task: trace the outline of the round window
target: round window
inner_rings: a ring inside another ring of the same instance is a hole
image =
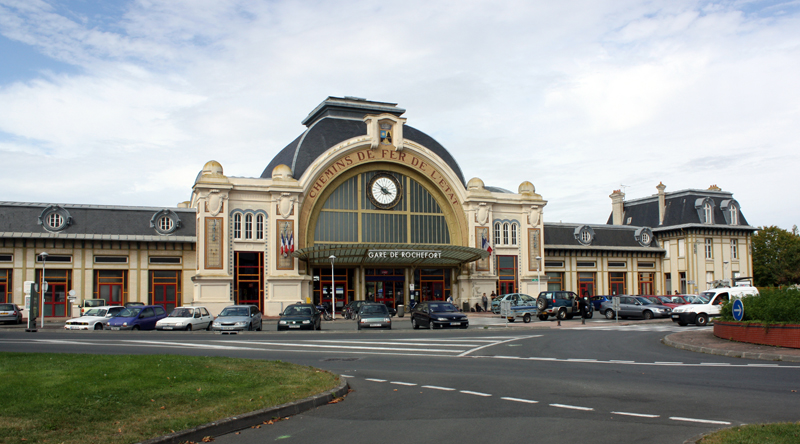
[[[173,229],[174,224],[171,218],[167,216],[163,216],[159,219],[158,224],[159,230],[163,231],[164,232],[169,232]]]
[[[49,228],[56,230],[61,228],[64,223],[64,219],[63,216],[55,212],[53,212],[47,216],[46,221]]]

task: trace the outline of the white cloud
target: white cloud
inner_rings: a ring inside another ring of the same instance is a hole
[[[701,4],[691,1],[573,1],[569,2],[489,1],[329,2],[134,1],[118,16],[75,10],[60,3],[0,0],[0,33],[79,69],[77,74],[48,74],[0,87],[0,150],[10,174],[0,180],[8,200],[170,205],[186,199],[198,170],[211,158],[221,161],[228,175],[258,176],[274,155],[302,131],[301,119],[328,95],[352,95],[399,103],[411,125],[432,135],[453,153],[467,178],[480,176],[486,183],[514,190],[528,179],[548,201],[547,220],[605,222],[610,210],[609,192],[625,183],[629,198],[653,194],[660,180],[672,190],[718,185],[735,193],[750,223],[792,227],[800,213],[774,190],[792,189],[792,173],[799,165],[797,151],[800,88],[795,79],[800,63],[800,23],[790,7],[753,11],[757,4]],[[40,172],[35,187],[25,178],[30,167]]]

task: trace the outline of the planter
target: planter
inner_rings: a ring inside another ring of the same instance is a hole
[[[713,327],[714,335],[720,338],[735,341],[749,343],[800,349],[800,325],[777,325],[747,324],[736,322],[731,322],[715,321]]]

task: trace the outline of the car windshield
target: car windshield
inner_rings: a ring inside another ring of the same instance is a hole
[[[226,317],[241,316],[245,317],[249,315],[249,310],[245,307],[227,307],[220,313],[219,317]]]
[[[360,314],[371,314],[384,315],[388,314],[388,309],[383,305],[363,305],[360,310]]]
[[[284,316],[312,316],[312,308],[308,306],[288,306],[284,312]]]
[[[703,296],[689,296],[685,298],[689,301],[690,304],[704,304],[708,303],[709,299],[707,297]]]
[[[86,316],[97,316],[101,317],[106,315],[107,311],[107,309],[90,309],[83,315]]]
[[[125,309],[121,311],[118,315],[118,317],[137,317],[142,312],[142,308],[125,308]]]
[[[456,308],[453,304],[449,303],[431,303],[430,306],[431,312],[457,312]]]
[[[636,301],[637,300],[643,304],[641,305],[653,305],[653,303],[649,300],[643,297],[636,297]]]
[[[94,307],[101,306],[105,304],[105,300],[86,300],[84,306],[87,307]]]
[[[169,317],[180,317],[182,318],[193,317],[194,313],[194,310],[187,308],[175,308],[169,315]]]

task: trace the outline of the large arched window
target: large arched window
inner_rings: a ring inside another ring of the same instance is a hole
[[[704,223],[709,224],[713,224],[713,208],[710,202],[705,202],[703,205],[704,219]]]
[[[511,227],[511,245],[517,245],[517,224],[512,222]]]
[[[245,239],[252,239],[252,229],[253,219],[252,214],[246,214],[245,217],[244,232],[245,236],[244,234]]]
[[[241,231],[242,219],[241,221],[242,216],[241,213],[235,213],[233,219],[233,235],[234,239],[241,239]]]
[[[509,223],[504,223],[503,226],[503,244],[508,246],[509,242]]]
[[[356,175],[338,186],[328,197],[319,213],[315,226],[314,243],[334,242],[339,243],[401,243],[424,244],[450,244],[450,232],[444,213],[433,195],[421,184],[415,180],[399,173],[371,171]],[[369,197],[369,183],[377,174],[390,175],[398,182],[401,195],[399,201],[389,209],[376,207]]]
[[[494,242],[495,244],[499,244],[501,240],[501,223],[497,221],[494,225]]]

